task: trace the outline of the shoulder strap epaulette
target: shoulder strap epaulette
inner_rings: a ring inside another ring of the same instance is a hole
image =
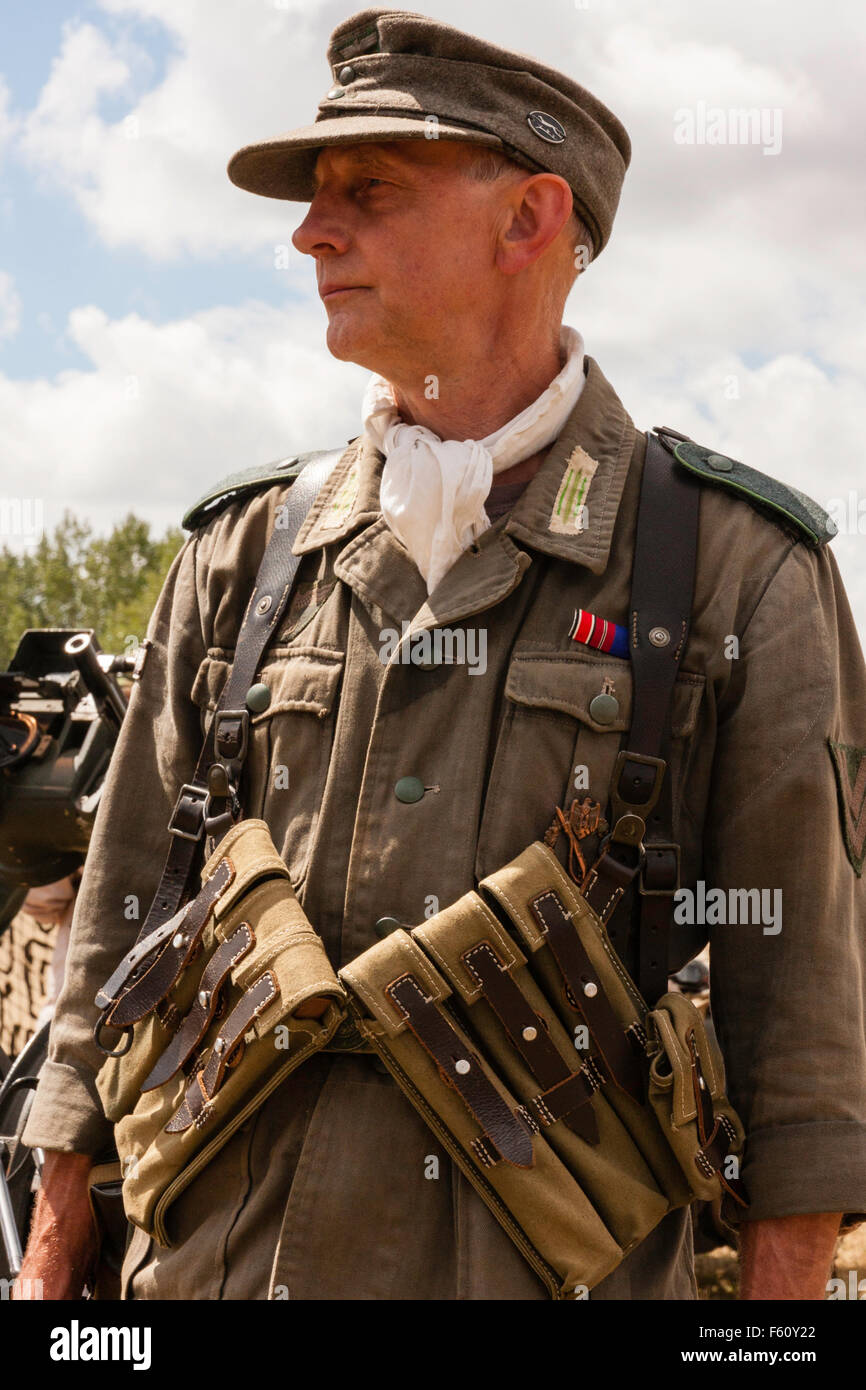
[[[656,433],[668,437],[666,442],[678,463],[701,481],[716,485],[744,498],[776,521],[794,528],[801,540],[816,549],[824,545],[836,535],[838,528],[824,509],[811,498],[797,489],[729,457],[702,446],[668,427],[656,427]]]
[[[332,451],[314,451],[289,457],[282,460],[238,471],[227,476],[211,488],[188,509],[181,520],[184,529],[191,531],[207,523],[229,503],[264,487],[294,479],[307,464],[332,453],[336,461],[345,451],[345,447]]]

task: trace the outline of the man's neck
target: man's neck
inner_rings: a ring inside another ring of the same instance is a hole
[[[482,361],[450,365],[440,373],[427,373],[416,381],[401,373],[401,381],[392,381],[398,411],[405,422],[425,427],[444,440],[480,440],[500,429],[539,398],[563,368],[558,346],[548,342],[545,349],[527,350],[524,343],[514,355],[499,361],[486,358]]]
[[[536,475],[549,450],[545,449],[518,463],[511,467],[496,474],[493,480],[494,486],[522,483],[527,483]]]

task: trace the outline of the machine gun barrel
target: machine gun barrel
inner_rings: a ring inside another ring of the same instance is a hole
[[[126,708],[124,699],[115,681],[108,675],[99,662],[91,632],[82,632],[71,637],[64,645],[64,650],[74,661],[86,687],[93,698],[99,713],[110,720],[118,731],[122,723]]]

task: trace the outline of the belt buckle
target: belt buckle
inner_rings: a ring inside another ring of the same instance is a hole
[[[184,783],[181,788],[167,827],[170,834],[191,841],[198,841],[203,833],[210,795],[207,788],[191,783]],[[193,825],[195,818],[195,829],[181,828],[180,820],[183,816],[186,820],[187,826]]]
[[[638,879],[638,891],[643,896],[670,896],[679,890],[681,879],[681,850],[679,844],[669,842],[651,841],[644,844],[644,854]],[[673,871],[672,880],[664,887],[650,888],[646,886],[647,870],[647,863],[651,854],[656,850],[666,852],[673,855]]]
[[[637,815],[645,821],[658,802],[667,766],[665,759],[638,754],[624,749],[618,753],[611,781],[611,796],[612,812],[611,823],[615,824],[625,814]],[[645,799],[641,801],[630,799],[621,792],[620,787],[627,763],[651,769],[653,773],[653,782]]]

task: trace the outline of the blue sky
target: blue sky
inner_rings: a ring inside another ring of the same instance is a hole
[[[26,310],[14,344],[0,340],[0,369],[11,378],[23,379],[88,365],[86,357],[63,332],[68,312],[82,303],[98,303],[112,318],[136,310],[158,323],[217,304],[236,305],[250,298],[272,299],[279,285],[268,248],[242,257],[203,258],[188,254],[174,263],[157,263],[143,250],[121,246],[108,254],[98,235],[64,192],[12,157],[2,172],[2,238],[4,266],[11,269]],[[145,91],[158,87],[170,59],[179,53],[177,41],[163,23],[140,16],[113,17],[93,2],[71,6],[63,0],[21,1],[0,11],[0,68],[15,108],[26,111],[35,105],[57,54],[64,25],[95,23],[120,42],[135,44],[143,60],[133,82],[118,95],[106,94],[98,106],[105,121],[122,121]]]

